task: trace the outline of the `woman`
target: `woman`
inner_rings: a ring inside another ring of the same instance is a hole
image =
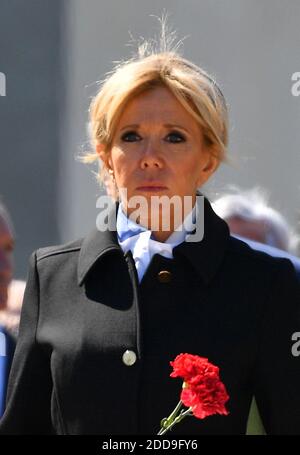
[[[1,425],[1,434],[156,434],[162,417],[167,416],[177,403],[182,383],[170,377],[170,362],[179,353],[186,352],[206,357],[220,367],[221,377],[229,393],[229,416],[214,416],[202,421],[189,417],[176,426],[171,434],[244,434],[251,401],[255,395],[266,431],[271,434],[300,432],[299,360],[291,355],[291,336],[299,327],[299,289],[291,262],[251,250],[244,242],[230,237],[227,225],[213,211],[208,200],[204,199],[204,215],[199,188],[206,182],[225,158],[227,142],[227,112],[223,94],[209,75],[174,52],[151,53],[121,65],[104,81],[89,110],[95,154],[87,159],[99,158],[110,175],[120,196],[106,218],[115,222],[116,229],[103,229],[99,226],[85,238],[65,245],[39,249],[32,254],[22,316],[19,339],[10,380],[8,406]],[[151,212],[153,196],[165,196],[167,201],[174,197],[178,202],[191,201],[190,209],[171,207],[169,215],[161,205]],[[137,217],[133,206],[136,198],[143,201]],[[162,224],[169,219],[169,226]]]

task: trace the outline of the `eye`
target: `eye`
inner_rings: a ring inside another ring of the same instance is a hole
[[[174,143],[178,143],[185,142],[185,136],[179,132],[175,131],[170,132],[167,137],[168,142]]]
[[[121,136],[122,141],[127,142],[136,142],[134,141],[139,140],[140,136],[134,131],[129,131],[125,133]]]

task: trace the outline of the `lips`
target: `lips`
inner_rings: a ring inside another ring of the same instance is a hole
[[[137,186],[137,190],[154,191],[164,190],[168,189],[166,186],[161,183],[146,182],[138,187]]]
[[[155,191],[159,191],[167,189],[166,187],[160,187],[150,186],[147,186],[143,187],[139,187],[136,189],[140,190]]]

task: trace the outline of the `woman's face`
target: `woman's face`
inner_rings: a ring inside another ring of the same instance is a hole
[[[217,166],[217,160],[204,147],[203,135],[199,125],[169,90],[164,87],[158,87],[142,93],[127,103],[117,124],[109,156],[105,155],[100,144],[98,148],[98,152],[109,168],[113,169],[115,180],[118,188],[127,188],[127,200],[133,196],[144,196],[148,198],[155,195],[179,196],[183,200],[183,196],[191,196],[195,202],[196,191],[209,177]]]

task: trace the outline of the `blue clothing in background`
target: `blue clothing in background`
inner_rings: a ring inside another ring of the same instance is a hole
[[[3,414],[5,409],[6,393],[9,374],[15,347],[15,341],[1,325],[0,328],[0,419]]]

